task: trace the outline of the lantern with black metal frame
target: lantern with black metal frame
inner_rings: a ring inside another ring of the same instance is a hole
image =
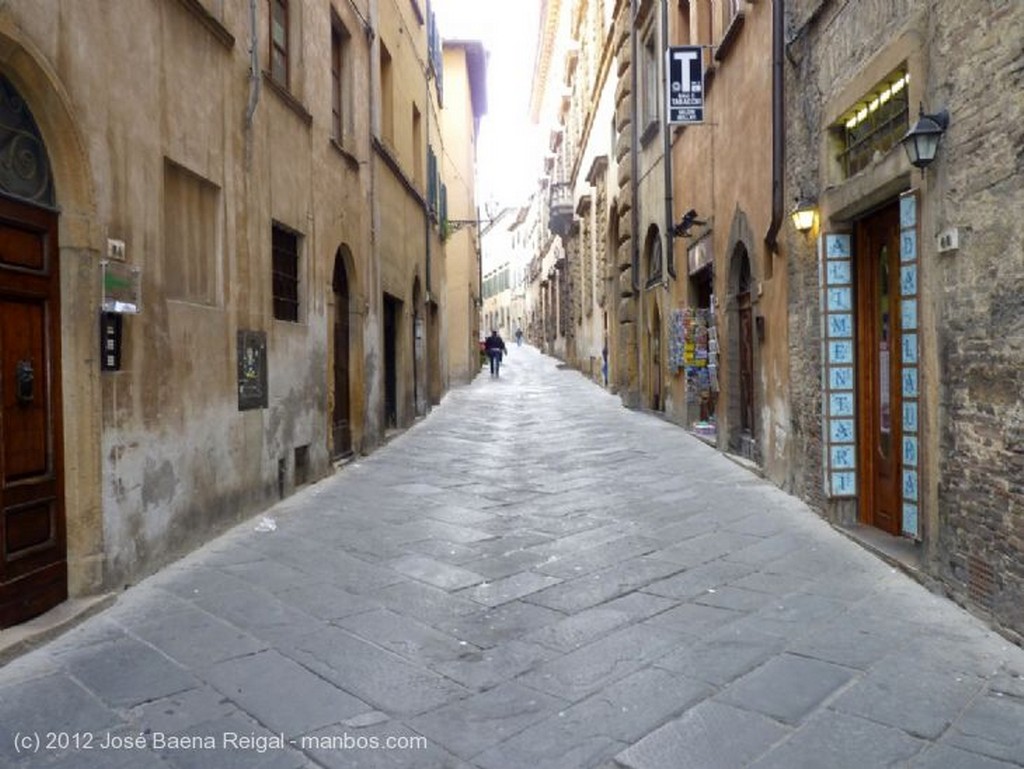
[[[919,118],[912,128],[906,133],[901,142],[911,164],[922,170],[932,163],[935,158],[941,137],[948,127],[950,117],[948,112],[945,108],[934,114],[924,114],[922,103],[919,107]]]

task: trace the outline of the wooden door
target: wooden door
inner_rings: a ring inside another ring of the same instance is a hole
[[[860,521],[897,535],[901,527],[901,475],[902,415],[900,385],[899,210],[895,203],[860,221],[855,232],[856,244],[855,260],[857,303],[857,346],[858,432],[860,471]]]
[[[662,372],[661,367],[661,329],[660,316],[655,309],[653,316],[652,325],[649,336],[650,365],[649,372],[651,398],[650,405],[651,409],[658,411],[662,410],[661,389]]]
[[[394,428],[398,426],[398,397],[397,346],[398,323],[400,310],[400,301],[385,294],[383,307],[384,321],[384,387],[385,424],[385,428]]]
[[[349,290],[347,276],[340,252],[335,265],[333,284],[335,300],[334,345],[334,386],[333,437],[333,455],[338,458],[352,452],[351,422],[350,377],[350,349]]]
[[[56,213],[0,198],[0,628],[13,625],[44,612],[67,598],[67,582],[61,426],[59,282]]]

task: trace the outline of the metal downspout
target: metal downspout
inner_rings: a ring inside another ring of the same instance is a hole
[[[424,207],[425,233],[425,289],[427,298],[431,297],[431,227],[429,199]],[[431,110],[430,87],[430,51],[428,51],[428,59],[425,78],[425,133],[427,153],[426,157],[429,157],[430,149],[430,116]],[[427,187],[429,191],[431,180],[427,180]]]
[[[663,250],[663,257],[667,263],[663,285],[667,287],[669,278],[675,279],[676,275],[673,248],[674,239],[672,233],[674,215],[673,210],[672,166],[671,145],[671,127],[668,123],[667,111],[662,125],[663,131],[663,167],[664,171],[665,219],[664,234],[665,246]],[[667,55],[669,44],[668,24],[669,20],[668,9],[668,3],[662,2],[661,6],[662,14],[662,93],[664,98],[668,91],[668,78]]]
[[[771,222],[765,237],[765,243],[771,253],[778,253],[778,236],[784,217],[783,189],[785,134],[784,111],[784,75],[783,70],[784,48],[784,0],[773,0],[772,81],[772,205]]]
[[[250,52],[250,91],[245,116],[245,163],[247,169],[251,169],[253,146],[254,140],[252,132],[254,117],[260,94],[261,83],[259,67],[258,36],[258,23],[257,0],[250,0],[251,47]]]

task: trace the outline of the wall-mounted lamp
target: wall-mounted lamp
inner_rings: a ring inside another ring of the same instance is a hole
[[[940,140],[948,126],[950,117],[948,112],[945,108],[934,114],[926,115],[923,111],[923,103],[919,107],[919,119],[900,141],[903,146],[912,165],[923,170],[934,160]]]
[[[700,220],[695,209],[689,209],[683,216],[679,223],[673,226],[672,231],[673,236],[678,237],[691,237],[690,229],[694,226],[702,226],[707,224],[706,220]]]
[[[799,198],[793,210],[790,214],[793,224],[796,230],[802,233],[808,233],[813,227],[816,214],[816,201],[805,198]]]

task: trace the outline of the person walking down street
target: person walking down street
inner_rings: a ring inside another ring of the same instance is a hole
[[[485,341],[485,347],[490,363],[490,374],[495,377],[499,376],[500,365],[503,354],[507,352],[505,344],[503,340],[496,329],[492,329],[491,334]]]
[[[522,346],[523,333],[522,329],[518,328],[515,333],[516,341],[518,346]]]

